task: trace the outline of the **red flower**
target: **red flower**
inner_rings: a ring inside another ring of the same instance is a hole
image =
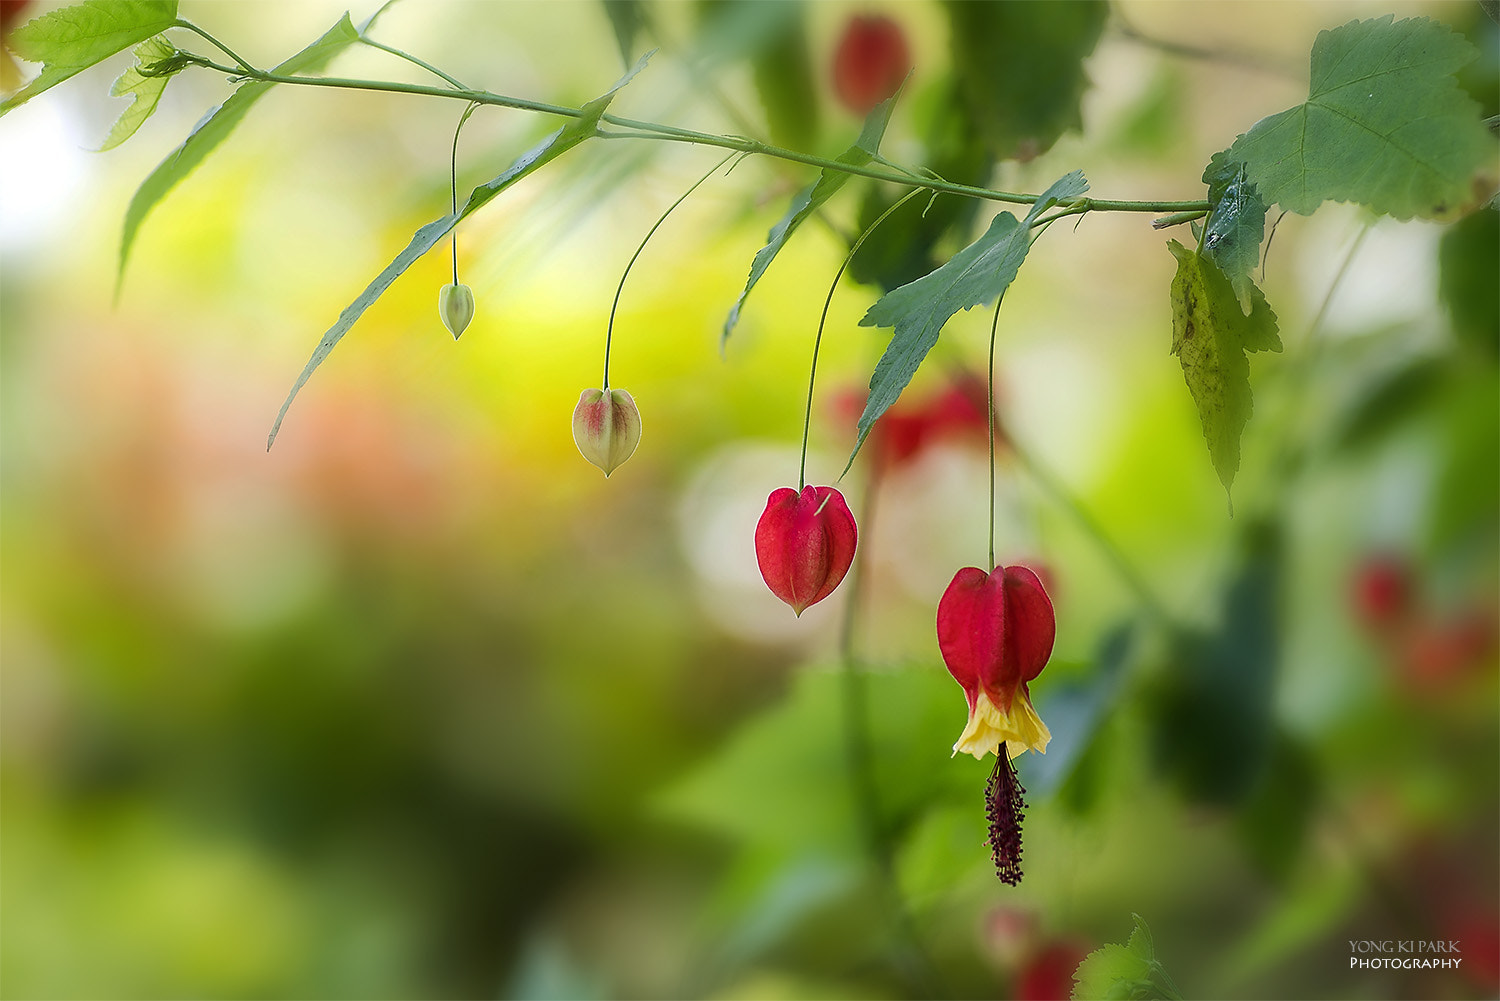
[[[857,525],[841,493],[832,487],[807,485],[800,493],[786,486],[772,492],[755,531],[755,544],[760,571],[771,591],[799,615],[808,607],[825,598],[835,590],[850,568],[857,544]]]
[[[1496,648],[1498,627],[1489,613],[1476,608],[1461,616],[1444,621],[1425,620],[1417,623],[1404,633],[1397,649],[1397,665],[1401,678],[1408,686],[1419,691],[1437,692],[1455,683],[1486,662]]]
[[[941,440],[966,438],[982,443],[987,435],[985,383],[978,377],[965,373],[947,386],[941,393],[916,403],[898,401],[877,420],[866,443],[866,452],[873,454],[876,468],[882,470],[897,468],[918,457],[927,446]],[[865,397],[853,389],[839,395],[836,405],[840,419],[853,422],[864,410]]]
[[[1089,951],[1071,941],[1057,941],[1040,948],[1016,974],[1014,997],[1019,1001],[1065,1001],[1071,997],[1074,985],[1073,974]]]
[[[1051,735],[1030,704],[1028,683],[1040,674],[1050,657],[1055,638],[1055,612],[1037,575],[1024,566],[996,567],[990,574],[973,567],[961,569],[947,588],[938,606],[937,631],[939,646],[948,669],[964,690],[969,708],[969,722],[954,748],[980,758],[1006,744],[1010,758],[1030,749],[1043,753]]]
[[[1412,571],[1407,562],[1399,557],[1390,555],[1368,557],[1357,569],[1352,580],[1351,597],[1355,612],[1366,628],[1375,633],[1384,632],[1404,618],[1412,608]]]
[[[18,23],[22,14],[29,5],[31,0],[0,0],[0,33],[8,33],[11,27]]]
[[[861,116],[868,114],[876,105],[895,94],[911,69],[911,58],[903,31],[897,23],[888,17],[876,15],[856,15],[850,19],[838,43],[833,64],[833,84],[838,99],[848,110]]]

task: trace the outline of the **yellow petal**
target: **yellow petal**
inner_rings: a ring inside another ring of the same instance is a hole
[[[980,692],[974,711],[970,715],[967,726],[952,751],[955,755],[961,751],[981,760],[987,753],[997,753],[1000,743],[1006,742],[1009,756],[1013,758],[1030,749],[1043,754],[1050,739],[1050,732],[1025,695],[1019,691],[1013,701],[1010,714],[1002,713],[984,692]]]

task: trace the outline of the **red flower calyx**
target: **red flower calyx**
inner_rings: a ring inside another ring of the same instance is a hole
[[[969,707],[968,724],[952,751],[969,753],[978,759],[1005,746],[1010,758],[1029,749],[1044,753],[1051,734],[1030,703],[1028,683],[1041,673],[1052,653],[1056,629],[1054,609],[1037,575],[1025,566],[997,567],[990,574],[972,566],[958,571],[937,606],[937,632],[940,649],[949,671],[963,688]]]
[[[848,573],[857,545],[857,526],[841,492],[828,486],[806,486],[799,492],[787,486],[772,492],[756,527],[755,542],[758,564],[766,584],[777,597],[791,606],[797,615],[833,592]]]

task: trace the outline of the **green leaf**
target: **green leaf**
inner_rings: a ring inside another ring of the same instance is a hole
[[[1180,1000],[1180,994],[1155,956],[1151,934],[1144,920],[1137,914],[1132,914],[1134,925],[1127,947],[1111,943],[1087,955],[1075,971],[1072,998],[1076,1001],[1096,1001],[1100,999],[1176,999]]]
[[[1472,175],[1494,158],[1494,143],[1481,121],[1479,106],[1460,88],[1454,73],[1478,55],[1468,40],[1426,17],[1394,22],[1391,14],[1379,19],[1353,22],[1319,34],[1312,51],[1308,102],[1260,121],[1230,147],[1225,157],[1246,164],[1249,179],[1266,202],[1306,215],[1326,200],[1356,202],[1399,219],[1443,215],[1470,200]]]
[[[1097,1001],[1108,998],[1132,998],[1138,996],[1135,991],[1136,985],[1149,982],[1151,970],[1150,964],[1122,945],[1108,944],[1088,954],[1075,971],[1072,997],[1077,1001]],[[1121,985],[1126,985],[1128,991],[1121,993],[1119,989]]]
[[[638,0],[601,0],[621,54],[623,64],[627,69],[632,65],[635,40],[644,23],[643,4]]]
[[[944,325],[955,313],[1000,297],[1015,278],[1028,252],[1030,228],[1041,214],[1061,201],[1079,197],[1089,188],[1080,170],[1073,171],[1052,184],[1035,202],[1023,223],[1007,212],[996,214],[985,234],[933,272],[888,293],[872,305],[860,322],[861,326],[894,327],[894,333],[871,378],[867,402],[858,423],[859,434],[845,471],[852,465],[875,422],[897,399],[937,340]]]
[[[504,172],[474,189],[458,213],[449,213],[419,228],[408,245],[340,314],[337,320],[323,335],[280,409],[268,437],[267,450],[272,446],[290,405],[312,374],[357,320],[411,264],[436,245],[462,220],[507,188],[593,135],[601,118],[616,95],[646,64],[653,53],[647,53],[604,94],[583,106],[578,117],[549,135],[514,161]]]
[[[1248,523],[1239,541],[1238,565],[1222,596],[1220,620],[1214,630],[1176,633],[1168,661],[1150,701],[1153,756],[1159,768],[1173,780],[1182,794],[1193,803],[1220,806],[1243,803],[1263,777],[1273,741],[1273,702],[1282,635],[1285,553],[1284,530],[1275,522]]]
[[[1450,369],[1447,359],[1430,354],[1408,358],[1378,374],[1365,385],[1344,412],[1336,418],[1330,438],[1333,447],[1342,450],[1359,450],[1381,443],[1393,432],[1426,414],[1451,386]],[[1493,272],[1489,279],[1493,291]]]
[[[1264,223],[1267,207],[1248,178],[1244,164],[1228,159],[1226,151],[1213,156],[1202,178],[1209,187],[1209,200],[1212,206],[1203,237],[1203,246],[1229,281],[1242,311],[1248,315],[1252,306],[1253,279],[1249,276],[1259,262],[1259,247],[1264,234]]]
[[[189,174],[221,143],[228,137],[259,99],[274,85],[263,80],[243,83],[226,101],[203,118],[184,142],[171,152],[140,185],[127,208],[120,247],[116,287],[118,295],[130,251],[140,227],[151,210],[184,178]],[[274,68],[273,72],[282,75],[319,71],[338,53],[360,38],[346,12],[335,25],[315,42]]]
[[[850,175],[841,171],[825,168],[816,182],[796,193],[784,217],[769,231],[767,243],[755,254],[746,285],[728,314],[721,336],[721,345],[726,342],[738,320],[746,298],[794,231],[825,202],[844,186]],[[856,166],[865,166],[876,156],[897,97],[892,97],[872,110],[866,120],[859,138],[837,158],[838,162]]]
[[[861,838],[855,803],[846,797],[848,767],[845,722],[848,677],[841,670],[809,669],[797,673],[791,689],[780,703],[741,725],[712,756],[664,791],[657,806],[663,813],[744,843],[808,851],[843,850]],[[878,782],[882,812],[895,829],[898,821],[922,815],[937,800],[969,805],[988,773],[984,764],[950,761],[951,743],[963,726],[965,707],[962,693],[944,671],[935,667],[862,673],[859,679],[871,741],[870,766]]]
[[[1154,944],[1149,928],[1141,917],[1137,914],[1132,914],[1134,926],[1126,946],[1130,952],[1148,964],[1155,962]]]
[[[801,150],[810,149],[816,137],[818,121],[817,91],[808,48],[805,7],[800,1],[778,0],[789,8],[789,14],[777,20],[777,30],[758,47],[751,60],[756,88],[766,115],[771,141],[778,145]],[[769,0],[756,0],[763,5]]]
[[[1448,310],[1453,331],[1460,341],[1472,345],[1492,362],[1500,355],[1500,296],[1495,295],[1495,276],[1500,273],[1500,212],[1487,208],[1476,212],[1452,225],[1444,235],[1439,245],[1439,295]]]
[[[1214,262],[1172,240],[1167,245],[1178,261],[1178,269],[1171,285],[1173,336],[1171,352],[1179,357],[1186,381],[1195,402],[1214,467],[1228,492],[1239,466],[1241,435],[1253,409],[1246,352],[1265,350],[1281,351],[1276,318],[1259,289],[1251,286],[1251,310],[1247,317],[1241,310],[1230,283]]]
[[[1100,39],[1110,10],[1103,0],[1063,3],[979,3],[968,0],[949,0],[944,5],[950,21],[950,47],[961,98],[983,141],[998,158],[1030,159],[1050,148],[1065,130],[1082,128],[1080,101],[1088,82],[1082,64]]]
[[[1284,732],[1274,734],[1267,767],[1236,818],[1235,829],[1241,843],[1257,869],[1283,888],[1289,883],[1301,860],[1308,833],[1319,803],[1321,790],[1315,757],[1298,739]]]
[[[16,55],[29,61],[44,63],[41,73],[18,92],[0,103],[0,116],[57,84],[119,52],[173,26],[177,19],[177,0],[89,0],[84,3],[52,11],[23,24],[10,33],[6,43]]]
[[[176,54],[176,49],[159,34],[146,40],[135,51],[137,62],[120,76],[111,89],[111,96],[131,96],[131,102],[114,124],[100,149],[101,152],[113,148],[132,136],[154,111],[171,77],[183,67],[179,66],[169,72],[153,73],[143,72],[169,59]]]

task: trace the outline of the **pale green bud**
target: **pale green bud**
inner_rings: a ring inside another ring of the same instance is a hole
[[[440,315],[444,324],[453,336],[456,341],[473,319],[475,308],[472,290],[466,284],[448,284],[443,287],[440,293],[439,302]]]

